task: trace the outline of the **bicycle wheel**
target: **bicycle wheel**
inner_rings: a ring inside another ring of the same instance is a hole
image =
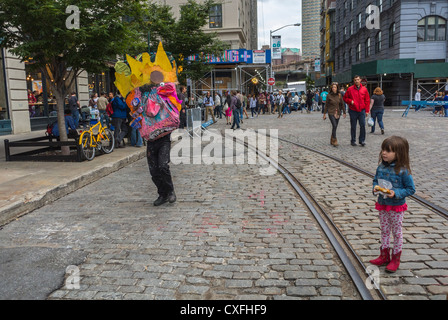
[[[91,144],[91,137],[90,133],[86,132],[82,135],[81,140],[81,146],[83,154],[86,159],[90,161],[94,159],[95,155],[95,146],[94,148]]]
[[[103,135],[103,139],[101,139],[101,148],[104,153],[108,154],[112,152],[114,148],[114,136],[110,129],[105,129],[102,134]]]

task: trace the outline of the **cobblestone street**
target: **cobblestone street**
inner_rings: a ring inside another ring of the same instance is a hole
[[[6,272],[2,272],[1,297],[5,299],[24,297],[36,299],[326,299],[356,299],[360,298],[331,246],[304,205],[280,174],[260,176],[259,165],[240,164],[204,165],[193,164],[171,165],[178,201],[171,205],[153,206],[156,195],[145,158],[12,222],[0,230],[1,252]],[[368,134],[366,147],[351,147],[349,141],[349,121],[342,119],[338,131],[339,149],[329,145],[330,125],[317,113],[309,114],[293,113],[281,119],[274,115],[244,120],[243,129],[279,128],[279,136],[314,147],[355,163],[372,172],[376,170],[381,141],[391,134],[406,136],[411,146],[411,164],[417,191],[441,206],[448,207],[446,144],[448,124],[447,119],[430,117],[428,112],[413,114],[401,119],[401,113],[389,111],[385,117],[386,134]],[[334,162],[307,151],[280,142],[279,161],[285,162],[331,212],[335,221],[365,262],[377,254],[380,237],[370,179],[343,167],[333,168]],[[448,283],[448,221],[408,200],[410,209],[404,221],[405,240],[402,266],[395,275],[381,276],[382,288],[391,299],[446,299]],[[66,268],[71,265],[79,267],[79,289],[70,289],[63,285],[68,276]],[[223,118],[213,128],[227,129]],[[57,274],[56,279],[43,276],[46,270]],[[50,255],[55,262],[55,270],[48,270]]]

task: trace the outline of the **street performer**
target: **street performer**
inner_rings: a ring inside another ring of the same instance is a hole
[[[370,97],[367,88],[362,85],[360,76],[355,75],[354,79],[354,85],[348,88],[344,96],[344,101],[348,104],[349,108],[349,112],[351,129],[351,145],[356,147],[356,132],[357,122],[359,122],[360,130],[359,139],[359,143],[362,147],[366,145],[365,141],[366,133],[365,125],[366,121],[366,116],[368,116],[370,112]]]
[[[159,206],[167,202],[174,203],[176,199],[173,182],[169,166],[171,142],[171,133],[179,127],[179,114],[182,102],[178,99],[176,91],[177,75],[175,61],[173,67],[160,42],[155,60],[153,63],[148,53],[143,53],[140,61],[127,55],[127,65],[116,66],[116,86],[126,100],[132,118],[131,127],[139,130],[140,134],[147,142],[147,160],[152,180],[156,186],[159,197],[154,201],[154,206]]]

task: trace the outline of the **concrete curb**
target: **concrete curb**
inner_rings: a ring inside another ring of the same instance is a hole
[[[74,191],[98,180],[131,164],[145,157],[146,155],[146,148],[142,148],[143,150],[134,153],[117,160],[95,168],[69,180],[68,182],[46,189],[34,196],[24,195],[22,199],[15,201],[0,209],[0,226],[3,226],[16,219],[31,212],[64,196]]]

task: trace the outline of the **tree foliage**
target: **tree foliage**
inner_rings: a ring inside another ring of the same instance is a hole
[[[166,51],[171,53],[177,64],[183,70],[178,79],[185,84],[186,78],[197,79],[201,78],[204,74],[212,69],[211,65],[204,63],[206,55],[220,55],[229,45],[219,40],[215,32],[205,32],[201,29],[208,23],[210,9],[217,4],[214,0],[207,0],[200,3],[193,0],[188,0],[185,4],[180,6],[180,16],[175,20],[174,13],[171,7],[163,5],[150,4],[147,28],[150,33],[152,51],[157,48],[158,41],[162,41]],[[193,55],[199,55],[200,59],[193,61],[187,61],[186,58]]]
[[[51,91],[55,94],[58,107],[58,127],[65,127],[63,114],[64,100],[73,84],[74,79],[84,70],[90,73],[100,73],[106,69],[107,62],[114,61],[119,57],[124,57],[125,53],[136,55],[148,50],[147,37],[149,31],[151,39],[151,48],[156,49],[159,41],[163,42],[165,50],[171,53],[177,63],[183,70],[179,78],[184,83],[187,76],[193,79],[200,78],[211,67],[201,61],[187,62],[184,58],[198,53],[209,54],[220,54],[225,48],[224,43],[216,39],[216,34],[204,32],[201,28],[207,24],[211,7],[216,3],[212,0],[206,0],[199,3],[193,0],[189,0],[181,7],[179,19],[175,19],[171,7],[147,1],[128,0],[0,0],[0,47],[7,48],[23,61],[31,61],[30,66],[50,79]],[[67,28],[67,21],[72,13],[65,10],[70,6],[76,6],[79,10],[79,28]],[[62,142],[67,140],[65,130],[60,130]]]
[[[81,0],[1,0],[0,5],[0,46],[8,49],[23,61],[32,61],[32,68],[39,71],[51,80],[50,85],[52,91],[56,97],[58,108],[58,124],[60,128],[65,127],[64,118],[64,100],[75,78],[84,70],[93,73],[104,71],[107,61],[116,59],[117,54],[123,54],[129,50],[143,50],[145,42],[139,36],[145,8],[140,1],[130,0],[97,0],[93,1]],[[79,28],[67,28],[67,21],[70,16],[66,11],[68,6],[76,6],[79,10]],[[123,15],[133,17],[132,22],[127,22],[122,19]],[[65,130],[60,130],[62,141],[67,141]]]

